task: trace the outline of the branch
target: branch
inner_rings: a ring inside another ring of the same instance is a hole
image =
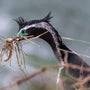
[[[15,82],[7,86],[0,88],[0,90],[5,90],[3,89],[11,88],[17,85],[19,85],[24,82],[42,73],[43,71],[44,73],[47,69],[54,68],[63,67],[68,68],[77,69],[81,70],[82,68],[79,66],[71,64],[66,64],[64,65],[48,65],[43,67],[37,71],[30,75],[22,79],[18,80]],[[90,72],[90,69],[88,68],[83,68],[84,71]],[[86,83],[86,78],[85,81]]]

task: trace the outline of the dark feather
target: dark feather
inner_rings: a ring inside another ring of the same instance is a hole
[[[24,27],[26,24],[26,20],[24,18],[20,17],[17,19],[13,19],[18,23],[19,27],[20,28]]]
[[[50,11],[46,17],[42,19],[42,21],[49,22],[50,22],[50,19],[54,17],[50,15],[52,14],[51,13]]]
[[[13,20],[17,22],[19,26],[19,30],[27,25],[32,25],[30,24],[38,23],[43,21],[49,23],[51,18],[52,18],[51,13],[50,11],[47,16],[42,19],[38,20],[36,20],[26,21],[24,18],[20,17],[16,19]]]

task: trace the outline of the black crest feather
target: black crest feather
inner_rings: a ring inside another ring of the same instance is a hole
[[[24,18],[20,17],[17,19],[13,19],[18,23],[19,27],[20,28],[21,28],[26,25],[26,20]]]
[[[50,11],[47,15],[47,16],[40,20],[36,20],[26,21],[24,18],[20,17],[16,19],[13,20],[16,21],[19,26],[19,30],[20,29],[29,24],[30,25],[31,24],[35,24],[33,23],[44,21],[44,22],[48,22],[49,23],[51,18],[54,18],[51,16],[51,12]]]
[[[51,16],[51,12],[49,12],[46,17],[42,19],[43,21],[48,22],[49,22],[52,17],[53,19],[53,16]]]

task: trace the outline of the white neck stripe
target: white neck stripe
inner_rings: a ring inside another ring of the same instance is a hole
[[[41,28],[48,30],[52,31],[51,30],[52,28],[48,23],[44,22],[40,22],[40,23],[33,24],[25,27],[20,30],[21,31],[23,29],[27,30],[28,29],[32,27]]]

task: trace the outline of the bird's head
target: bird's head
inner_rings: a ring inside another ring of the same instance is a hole
[[[33,37],[37,36],[45,32],[46,31],[50,30],[51,26],[49,22],[52,17],[49,15],[52,13],[50,13],[44,18],[39,20],[35,20],[27,21],[22,18],[23,17],[18,17],[20,18],[15,21],[19,24],[19,30],[17,34],[18,37],[24,36],[28,36],[33,35]]]
[[[61,54],[60,55],[59,49],[62,44],[62,40],[59,34],[55,28],[50,24],[50,20],[52,17],[51,18],[51,14],[50,12],[47,16],[42,19],[38,20],[34,20],[28,21],[24,20],[21,16],[18,20],[15,21],[19,24],[19,30],[17,34],[17,37],[26,36],[31,36],[35,37],[39,35],[42,35],[38,38],[40,38],[44,40],[51,46],[55,54],[59,61],[60,58],[59,58]],[[19,39],[22,40],[24,39]],[[45,33],[46,32],[48,33]],[[46,34],[43,34],[44,33]]]

